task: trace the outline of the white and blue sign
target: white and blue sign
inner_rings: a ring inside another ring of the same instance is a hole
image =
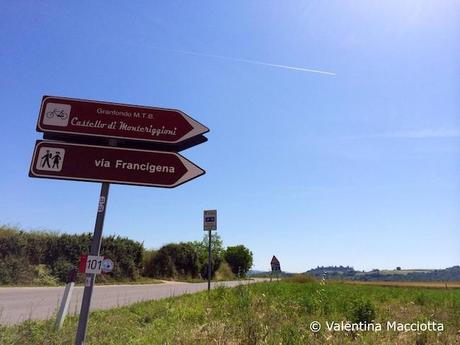
[[[205,232],[206,231],[210,231],[217,230],[217,210],[205,210],[204,212],[203,223]]]

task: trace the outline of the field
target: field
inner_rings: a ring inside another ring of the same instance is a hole
[[[362,285],[387,286],[404,287],[414,287],[437,288],[460,288],[460,282],[457,281],[453,282],[451,281],[447,282],[429,281],[431,282],[405,281],[345,281],[349,284]]]
[[[109,345],[191,344],[331,344],[413,344],[421,345],[428,344],[460,344],[460,289],[440,289],[409,287],[389,287],[319,282],[293,278],[288,280],[261,283],[233,288],[217,288],[209,295],[205,292],[157,301],[145,302],[108,311],[95,312],[91,314],[86,344]],[[73,344],[76,326],[76,318],[69,318],[60,332],[53,331],[53,320],[42,322],[28,322],[17,326],[0,328],[0,345],[30,344],[50,345]],[[444,331],[409,331],[383,330],[378,332],[366,331],[328,331],[326,322],[347,320],[356,323],[365,321],[384,324],[388,321],[419,324],[431,321],[443,324]],[[314,334],[310,328],[311,321],[319,321],[323,328]]]

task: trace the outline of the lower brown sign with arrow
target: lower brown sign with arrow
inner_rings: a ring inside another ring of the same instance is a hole
[[[32,177],[100,182],[173,188],[204,174],[205,171],[177,153],[169,152],[143,150],[67,143],[52,141],[37,141],[33,156],[29,174]]]

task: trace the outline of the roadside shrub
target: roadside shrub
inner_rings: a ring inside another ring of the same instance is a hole
[[[58,284],[58,279],[52,275],[50,271],[46,265],[41,264],[34,267],[34,273],[35,277],[33,280],[34,285],[54,286]]]
[[[169,255],[164,251],[158,251],[151,256],[149,261],[146,262],[144,273],[149,277],[154,277],[161,278],[172,277],[176,275],[175,267]]]
[[[149,254],[151,260],[145,261],[146,269],[143,271],[151,277],[172,278],[197,278],[199,273],[199,263],[197,254],[193,246],[188,243],[180,243],[178,244],[169,244],[164,246],[154,253]]]
[[[225,250],[224,257],[225,261],[229,264],[234,274],[240,276],[245,276],[246,274],[252,266],[253,262],[253,254],[248,248],[243,245],[233,246],[227,247],[226,252]]]
[[[418,293],[415,298],[414,303],[421,306],[426,305],[428,301],[428,299],[426,295],[422,293]]]
[[[30,282],[34,276],[34,271],[32,266],[30,265],[25,257],[7,256],[0,260],[0,284],[22,284]]]
[[[15,256],[19,256],[23,257],[25,254],[25,250],[27,242],[24,232],[18,230],[13,228],[12,229],[1,226],[0,229],[0,259],[4,259],[8,256],[14,257]]]
[[[376,317],[376,309],[374,305],[371,301],[367,300],[358,299],[353,302],[349,310],[348,315],[349,320],[354,323],[371,323]]]
[[[62,234],[46,231],[36,231],[28,232],[6,226],[0,226],[0,284],[32,284],[36,279],[50,282],[44,273],[44,266],[50,274],[60,282],[65,282],[70,269],[77,266],[79,262],[80,255],[88,254],[92,235],[88,233],[80,234]],[[116,236],[110,236],[102,238],[101,254],[112,259],[115,264],[114,274],[109,275],[115,279],[127,279],[134,280],[138,278],[143,267],[142,257],[144,249],[143,244],[129,239]]]
[[[75,268],[76,267],[78,262],[74,264],[68,261],[65,258],[61,257],[51,266],[51,271],[53,275],[57,280],[61,282],[65,282],[67,278],[69,271]],[[43,266],[45,265],[41,265],[39,266]]]
[[[219,280],[231,280],[235,278],[235,276],[227,262],[223,262],[218,269],[215,274],[215,278]]]
[[[157,253],[157,251],[153,250],[145,250],[142,257],[143,269],[142,274],[143,276],[152,277],[154,276],[152,262],[154,261],[154,257]]]
[[[211,259],[211,276],[212,278],[216,277],[217,272],[222,264],[222,262],[221,258],[212,256]],[[202,262],[200,266],[199,275],[200,273],[201,278],[206,279],[207,279],[208,271],[208,262],[206,257],[206,261]]]
[[[111,278],[121,280],[123,279],[134,280],[138,279],[143,269],[143,253],[144,251],[143,244],[124,237],[116,236],[110,236],[103,239],[101,247],[101,255],[109,258],[114,261],[114,269],[110,274]]]
[[[208,273],[208,262],[209,238],[207,234],[205,234],[201,241],[186,242],[193,247],[198,256],[199,266],[199,273],[202,278],[206,280]],[[217,272],[224,261],[223,257],[224,253],[223,242],[218,234],[212,232],[211,237],[211,276],[215,277]]]

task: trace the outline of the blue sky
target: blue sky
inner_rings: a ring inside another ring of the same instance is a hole
[[[41,98],[46,94],[180,109],[210,128],[209,141],[182,154],[206,170],[207,174],[173,190],[115,185],[111,188],[104,233],[123,235],[142,242],[150,249],[169,243],[202,238],[202,209],[217,208],[219,213],[219,232],[226,245],[245,244],[253,251],[255,269],[268,269],[272,254],[278,257],[284,270],[299,272],[318,265],[350,265],[358,269],[389,268],[439,268],[460,264],[460,125],[459,120],[460,62],[460,3],[453,1],[413,1],[245,1],[192,3],[185,1],[151,2],[66,2],[4,1],[0,3],[0,81],[2,116],[0,191],[0,222],[28,229],[47,229],[70,233],[93,231],[100,185],[90,183],[28,178],[27,174],[35,140],[42,136],[34,131]],[[309,72],[302,69],[320,70],[328,73]]]

